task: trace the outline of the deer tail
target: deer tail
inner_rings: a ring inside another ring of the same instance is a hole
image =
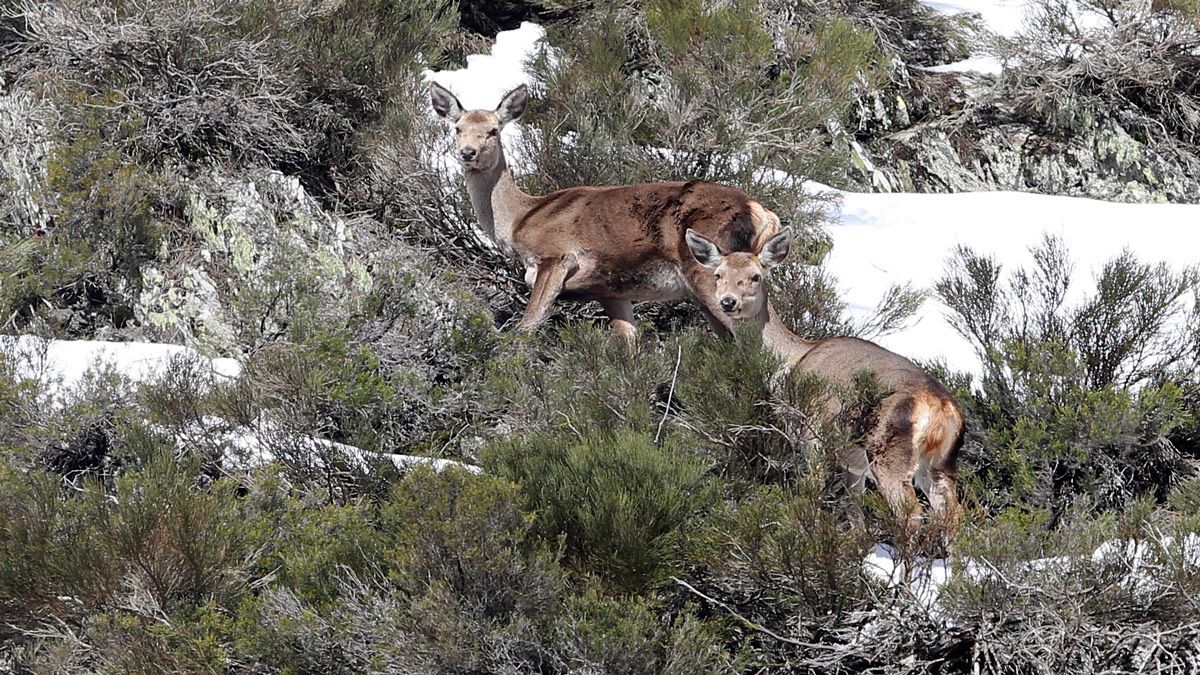
[[[921,460],[935,467],[952,465],[963,433],[963,419],[961,413],[952,400],[929,394],[917,395],[913,412],[914,446]]]
[[[750,205],[751,221],[756,228],[756,232],[753,245],[753,251],[760,251],[767,242],[782,231],[781,222],[777,215],[764,207],[758,201],[752,201]]]

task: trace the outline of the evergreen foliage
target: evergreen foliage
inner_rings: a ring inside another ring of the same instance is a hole
[[[1200,411],[1200,276],[1120,255],[1097,272],[1094,289],[1070,289],[1067,245],[1047,239],[1026,268],[1010,271],[969,250],[956,251],[936,292],[985,364],[981,379],[939,371],[969,417],[959,484],[970,513],[952,549],[955,578],[932,607],[915,586],[884,586],[862,564],[885,543],[910,579],[944,548],[937,523],[908,533],[875,495],[851,504],[837,460],[862,431],[846,420],[817,424],[828,384],[787,375],[749,327],[720,342],[689,311],[649,311],[632,349],[575,307],[537,336],[515,336],[505,323],[526,301],[519,269],[477,238],[460,184],[438,166],[448,135],[429,113],[421,68],[450,62],[484,40],[463,27],[535,13],[548,18],[549,44],[532,64],[537,90],[518,153],[534,192],[577,184],[701,178],[741,186],[789,221],[813,264],[828,250],[817,202],[801,190],[800,178],[833,176],[837,136],[903,57],[928,65],[962,53],[960,29],[909,0],[874,2],[691,1],[505,3],[489,15],[442,0],[298,2],[4,2],[0,11],[0,92],[36,126],[45,170],[23,173],[0,151],[0,320],[7,329],[76,337],[165,337],[241,358],[243,374],[227,382],[195,359],[181,358],[145,383],[99,367],[70,389],[39,379],[16,352],[0,345],[0,667],[22,672],[736,673],[1077,672],[1105,669],[1190,672],[1197,662]],[[1055,69],[1058,92],[1131,106],[1178,138],[1195,141],[1182,19],[1195,16],[1194,2],[1167,2],[1133,18],[1164,31],[1126,44],[1087,42],[1055,59],[1026,43],[1021,69]],[[782,317],[806,337],[893,331],[922,299],[913,288],[895,288],[869,322],[853,324],[824,271],[795,264],[772,273],[771,298]],[[139,306],[162,278],[190,280],[162,292],[210,291],[224,323],[200,311],[160,326]],[[400,453],[458,460],[484,469],[404,467]],[[881,392],[867,377],[838,394],[866,409]],[[234,223],[242,195],[263,190],[261,213]],[[1070,127],[1043,94],[1023,101]],[[28,204],[13,197],[25,180],[41,188]],[[1127,16],[1114,10],[1113,31],[1127,30]],[[313,194],[315,212],[292,202]]]

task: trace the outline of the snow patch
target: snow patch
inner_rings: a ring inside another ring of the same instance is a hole
[[[522,84],[531,85],[533,81],[525,68],[525,63],[546,35],[543,27],[530,22],[523,22],[518,29],[499,32],[489,54],[467,55],[467,67],[458,70],[424,71],[425,81],[436,82],[453,92],[465,109],[494,109],[504,94]]]
[[[481,467],[453,460],[400,454],[368,452],[354,446],[312,436],[288,433],[269,420],[259,419],[249,426],[231,427],[227,421],[214,417],[206,417],[197,423],[174,434],[175,442],[181,446],[187,446],[200,439],[207,443],[226,447],[222,463],[231,468],[248,471],[271,464],[277,459],[270,448],[284,446],[311,460],[315,466],[321,467],[327,458],[340,460],[360,469],[367,469],[374,458],[388,460],[398,469],[404,470],[422,466],[432,467],[435,472],[440,473],[449,468],[459,468],[475,474],[484,473]]]
[[[1069,307],[1094,290],[1094,277],[1106,262],[1128,249],[1144,262],[1165,262],[1177,270],[1195,264],[1196,223],[1200,223],[1200,206],[1187,204],[1125,204],[1083,198],[1010,192],[934,194],[846,192],[810,181],[805,189],[837,195],[841,203],[828,214],[833,224],[828,229],[835,245],[824,263],[840,283],[839,292],[855,319],[867,320],[889,286],[906,282],[930,292],[944,271],[946,261],[957,245],[969,246],[979,254],[993,256],[1009,269],[1032,265],[1029,249],[1039,244],[1046,233],[1062,238],[1075,266],[1066,300]],[[906,356],[925,361],[942,360],[953,369],[979,374],[982,366],[971,344],[953,329],[947,319],[948,308],[931,296],[923,305],[912,324],[899,332],[874,339],[881,345]]]
[[[1023,27],[1026,14],[1031,4],[1028,0],[921,0],[922,4],[945,14],[952,15],[967,13],[979,15],[984,28],[998,35],[1006,37],[1014,37]]]
[[[1019,565],[1021,573],[1037,575],[1068,571],[1073,564],[1088,563],[1096,564],[1117,563],[1126,565],[1122,584],[1140,597],[1149,598],[1163,589],[1162,577],[1154,578],[1162,555],[1172,559],[1178,556],[1178,563],[1187,568],[1200,568],[1200,534],[1190,532],[1178,545],[1173,537],[1163,537],[1154,541],[1116,540],[1104,542],[1089,555],[1078,558],[1060,556],[1030,560]],[[945,619],[939,604],[941,590],[957,574],[968,580],[980,581],[1001,576],[999,571],[986,560],[963,559],[959,560],[917,558],[908,568],[904,565],[895,549],[887,544],[877,544],[863,560],[862,567],[864,574],[881,582],[889,588],[906,594],[934,618]]]
[[[144,383],[162,377],[171,363],[183,359],[207,362],[212,374],[219,380],[234,379],[241,374],[242,367],[239,361],[229,358],[205,358],[194,350],[180,345],[154,343],[47,340],[31,335],[17,336],[0,335],[0,352],[14,358],[18,376],[37,380],[46,386],[51,393],[67,391],[78,386],[87,372],[107,367],[114,369],[135,383]]]
[[[519,28],[498,33],[490,53],[467,55],[467,67],[458,70],[424,71],[423,76],[426,81],[435,82],[450,90],[466,110],[481,109],[494,111],[506,93],[523,84],[532,85],[533,81],[526,69],[526,62],[535,52],[545,36],[545,28],[530,22],[522,22]],[[519,171],[524,171],[523,160],[516,151],[521,131],[520,124],[508,124],[500,132],[509,165]],[[461,165],[454,158],[442,157],[442,168],[453,176],[461,172]],[[435,115],[430,106],[429,114]]]
[[[53,400],[79,386],[89,372],[104,369],[112,369],[135,384],[151,382],[162,377],[173,364],[184,360],[206,364],[217,382],[236,379],[242,373],[242,364],[235,359],[224,358],[207,359],[188,347],[169,344],[124,342],[47,340],[34,336],[0,335],[0,354],[12,359],[18,377],[36,380],[45,387]],[[451,460],[398,454],[374,454],[353,446],[310,436],[287,434],[269,421],[259,420],[251,427],[235,427],[221,418],[205,417],[201,422],[172,435],[180,446],[185,447],[199,442],[227,446],[226,460],[232,468],[249,469],[265,466],[275,459],[268,448],[272,441],[286,443],[297,450],[311,455],[317,463],[331,452],[360,468],[366,468],[373,457],[391,461],[399,470],[428,465],[439,473],[450,467],[457,467],[477,474],[483,472],[480,467]]]

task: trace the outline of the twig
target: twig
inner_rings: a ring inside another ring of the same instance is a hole
[[[682,349],[682,345],[677,346],[677,356],[669,389],[668,396],[662,417],[656,431],[656,434],[653,441],[655,445],[659,445],[660,436],[667,417],[671,410],[671,405],[681,359]]]
[[[706,595],[688,583],[674,576],[670,576],[672,580],[703,599],[724,609],[742,622],[748,627],[771,637],[778,641],[800,647],[841,653],[846,650],[837,646],[809,643],[782,636],[761,625],[746,618],[724,602]]]

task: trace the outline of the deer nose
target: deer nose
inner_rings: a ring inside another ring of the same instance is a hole
[[[726,296],[720,300],[720,307],[727,313],[732,313],[736,307],[737,301],[733,296]]]
[[[477,154],[477,150],[470,148],[465,148],[460,150],[460,156],[463,161],[470,161],[474,159]]]

